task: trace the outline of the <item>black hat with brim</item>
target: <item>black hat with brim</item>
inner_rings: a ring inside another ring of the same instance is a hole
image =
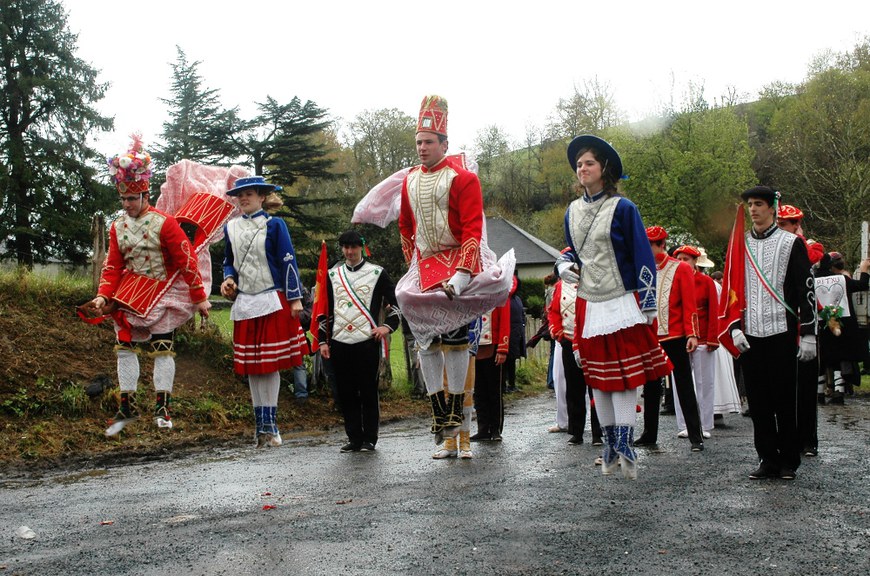
[[[599,137],[592,135],[582,135],[574,138],[570,143],[567,150],[567,155],[569,163],[575,172],[577,168],[577,157],[580,150],[587,148],[594,148],[598,150],[605,156],[607,163],[606,169],[615,175],[615,180],[620,180],[623,176],[623,166],[619,155],[611,145]]]

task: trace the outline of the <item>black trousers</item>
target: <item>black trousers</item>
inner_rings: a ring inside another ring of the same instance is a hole
[[[674,383],[686,424],[691,443],[703,443],[698,405],[695,393],[690,361],[686,346],[687,340],[685,336],[661,342],[662,347],[674,366],[673,373]],[[644,437],[649,439],[653,442],[657,440],[659,417],[659,404],[661,400],[662,386],[661,381],[652,381],[644,385]]]
[[[575,361],[571,341],[559,341],[566,385],[566,405],[568,417],[568,433],[574,436],[582,437],[584,432],[586,416],[586,400],[587,390],[591,399],[591,388],[588,388],[582,371]],[[601,437],[601,432],[595,408],[591,408],[591,425],[593,439]]]
[[[473,399],[477,418],[477,428],[479,433],[492,435],[502,433],[504,420],[504,410],[502,390],[502,366],[495,363],[496,354],[488,358],[475,360],[475,383]]]
[[[374,339],[355,344],[346,344],[333,340],[330,344],[331,359],[335,374],[337,392],[344,418],[345,430],[350,442],[356,443],[369,442],[376,445],[378,438],[379,414],[378,373],[380,354],[379,345]]]
[[[753,422],[755,447],[759,457],[766,466],[777,468],[786,467],[796,470],[800,464],[800,444],[797,427],[797,335],[790,331],[779,335],[762,338],[746,335],[751,348],[741,355],[744,376],[751,417]]]
[[[819,362],[817,358],[810,362],[797,362],[797,396],[796,400],[797,410],[797,426],[800,449],[818,448],[817,425],[817,391],[819,372]]]

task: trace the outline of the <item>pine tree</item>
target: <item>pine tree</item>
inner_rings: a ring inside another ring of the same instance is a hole
[[[68,31],[66,14],[60,2],[53,0],[1,0],[0,5],[0,162],[0,241],[5,241],[0,257],[14,257],[18,264],[30,267],[53,256],[82,264],[91,245],[90,232],[91,218],[95,212],[115,204],[111,187],[95,181],[96,167],[102,165],[102,157],[86,143],[95,132],[112,129],[112,120],[100,115],[91,105],[104,97],[108,85],[97,82],[98,71],[75,55],[77,36]]]
[[[169,122],[164,122],[161,136],[163,144],[154,148],[153,156],[160,167],[165,168],[183,159],[195,161],[205,164],[227,163],[233,151],[230,141],[228,121],[236,113],[236,109],[225,111],[220,103],[219,90],[203,88],[203,80],[198,71],[201,61],[189,62],[185,52],[177,46],[177,61],[172,65],[172,98],[160,100],[169,107]]]

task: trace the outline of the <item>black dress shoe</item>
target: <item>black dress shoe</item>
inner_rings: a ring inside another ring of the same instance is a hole
[[[779,478],[785,480],[794,480],[796,475],[792,469],[784,467],[779,471]]]
[[[603,445],[603,441],[601,437],[599,436],[597,437],[593,436],[592,442],[592,446],[601,446]]]
[[[649,437],[643,434],[633,442],[634,446],[653,446],[657,444],[657,440]]]
[[[340,452],[344,453],[351,452],[357,452],[361,450],[361,443],[349,442],[340,448]]]
[[[475,442],[480,441],[487,441],[492,439],[492,435],[488,432],[480,431],[475,434],[470,436],[470,440]]]
[[[817,457],[818,455],[818,449],[815,447],[806,447],[802,452],[803,456],[808,457]]]
[[[583,440],[582,436],[578,435],[573,435],[569,438],[568,443],[574,445],[579,445],[583,444]]]
[[[692,442],[691,449],[692,452],[700,452],[704,450],[704,446],[703,442]]]
[[[363,452],[373,452],[376,450],[374,444],[370,442],[363,442],[360,446],[360,451]]]
[[[497,432],[493,432],[490,437],[489,440],[493,441],[498,442],[502,441],[503,439],[501,434]]]
[[[779,471],[772,468],[762,463],[757,469],[749,474],[749,478],[754,480],[758,479],[762,479],[775,478],[779,476]]]
[[[675,415],[675,408],[670,406],[664,406],[660,412],[660,415]]]

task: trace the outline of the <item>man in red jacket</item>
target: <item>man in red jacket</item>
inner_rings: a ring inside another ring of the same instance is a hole
[[[684,245],[674,251],[674,257],[689,265],[693,271],[699,338],[698,348],[690,354],[690,358],[703,436],[709,438],[714,425],[715,393],[716,351],[719,347],[717,314],[718,306],[718,295],[715,282],[698,268],[697,263],[702,251],[693,246]],[[688,437],[681,405],[677,410],[677,422],[681,437]]]
[[[175,372],[173,341],[174,330],[186,322],[198,311],[205,317],[210,307],[198,267],[196,254],[188,238],[174,218],[150,206],[148,193],[152,159],[143,149],[137,136],[129,151],[109,159],[110,174],[117,188],[123,214],[111,224],[108,251],[101,274],[97,297],[85,305],[97,315],[111,313],[115,323],[118,379],[120,387],[120,407],[105,433],[109,436],[116,435],[138,415],[134,399],[140,372],[138,356],[140,344],[148,344],[154,361],[153,383],[157,397],[154,415],[155,422],[159,428],[172,428],[169,407]],[[173,278],[178,271],[188,287],[188,293],[179,294],[170,287],[160,288],[161,284]],[[133,310],[149,310],[143,315]]]
[[[419,346],[420,367],[431,403],[433,416],[431,430],[439,445],[445,436],[456,437],[463,423],[464,388],[468,369],[468,324],[483,313],[503,303],[508,294],[514,264],[511,260],[502,273],[493,253],[484,244],[484,217],[481,187],[477,175],[466,168],[461,157],[447,156],[447,101],[440,96],[432,95],[422,99],[415,140],[420,165],[409,170],[402,183],[398,223],[403,253],[410,270],[396,284],[397,300]],[[447,392],[442,391],[446,374]],[[485,266],[484,260],[493,262]]]
[[[698,343],[697,316],[693,272],[687,264],[669,256],[666,251],[667,232],[661,226],[653,226],[645,229],[657,264],[657,321],[655,326],[660,344],[674,365],[673,376],[674,384],[685,419],[692,452],[699,452],[704,449],[699,412],[692,377],[689,355],[697,349]],[[644,387],[644,432],[635,442],[635,446],[651,446],[657,443],[659,411],[662,389],[660,382],[649,382]]]

